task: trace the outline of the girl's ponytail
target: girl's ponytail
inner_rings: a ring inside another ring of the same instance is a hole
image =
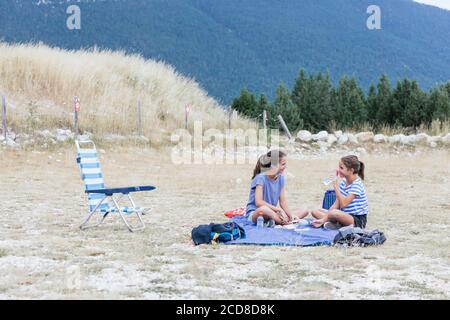
[[[287,155],[284,151],[278,150],[271,150],[265,154],[259,157],[259,158],[253,172],[253,176],[252,179],[253,179],[259,174],[263,171],[262,168],[266,171],[270,169],[272,165],[277,165],[280,161],[283,158]]]
[[[354,155],[350,155],[342,158],[341,159],[341,160],[346,167],[349,168],[353,169],[353,172],[357,174],[363,181],[365,176],[364,172],[365,170],[365,166],[363,162],[359,161],[358,157]]]
[[[252,179],[254,179],[257,175],[261,173],[261,165],[259,160],[258,160],[253,172],[253,176]]]
[[[359,177],[363,180],[364,180],[364,174],[365,166],[363,162],[359,161],[360,165],[360,168],[358,172]]]

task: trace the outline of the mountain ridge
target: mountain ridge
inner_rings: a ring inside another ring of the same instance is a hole
[[[26,5],[37,0],[0,4],[0,10],[13,13],[0,22],[0,37],[7,42],[17,42],[42,41],[50,45],[71,49],[84,48],[94,46],[116,50],[121,49],[172,64],[180,72],[197,80],[208,92],[222,103],[229,103],[244,86],[257,93],[265,93],[273,97],[276,85],[282,81],[291,86],[300,69],[310,72],[329,71],[335,84],[343,74],[356,76],[365,89],[372,82],[376,82],[381,73],[387,73],[393,81],[405,77],[416,78],[425,89],[450,79],[450,11],[406,0],[338,0],[304,1],[284,0],[273,1],[259,0],[216,2],[201,0],[173,0],[169,2],[160,0],[53,2],[33,7]],[[66,9],[69,4],[79,4],[82,14],[82,30],[69,31],[65,27]],[[366,26],[367,14],[366,10],[369,4],[379,5],[382,11],[382,30],[368,30]]]

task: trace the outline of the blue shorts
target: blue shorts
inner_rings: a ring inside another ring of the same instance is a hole
[[[252,211],[250,211],[247,216],[247,219],[248,221],[253,223],[252,217],[254,212],[256,211],[254,210]]]

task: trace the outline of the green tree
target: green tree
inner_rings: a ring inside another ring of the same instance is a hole
[[[427,106],[426,95],[420,88],[416,80],[403,79],[403,81],[398,81],[397,86],[393,93],[392,112],[391,116],[395,119],[393,123],[395,125],[399,125],[406,127],[417,128],[421,123],[425,122],[425,109]]]
[[[377,111],[374,122],[375,126],[379,127],[379,126],[387,124],[389,125],[393,124],[392,120],[392,90],[390,81],[387,75],[383,74],[380,78],[377,87],[377,91],[376,106],[375,108]]]
[[[376,88],[374,84],[371,84],[370,86],[368,95],[367,100],[367,119],[372,126],[377,127],[378,125],[377,117],[378,113],[377,95]]]
[[[232,104],[232,108],[237,111],[242,115],[255,119],[258,117],[258,102],[256,99],[255,95],[245,88],[245,89],[241,90],[240,96],[234,99]]]
[[[320,73],[307,77],[303,69],[301,70],[295,82],[292,94],[292,100],[297,107],[303,120],[305,129],[312,131],[322,130],[327,128],[332,118],[331,108],[332,102],[332,92],[333,90],[329,74],[328,73],[324,76]]]
[[[291,98],[291,94],[289,90],[285,84],[281,83],[277,88],[276,93],[274,104],[274,108],[277,116],[280,115],[282,116],[291,133],[303,127],[303,123],[300,112],[299,108],[294,104]]]
[[[444,85],[443,87],[439,88],[433,88],[430,93],[428,99],[427,110],[427,114],[428,118],[426,119],[428,124],[433,120],[447,121],[450,117],[450,97]]]
[[[336,91],[335,112],[336,122],[339,127],[346,128],[353,127],[366,121],[367,119],[367,113],[364,93],[354,77],[350,78],[344,76],[340,81]]]

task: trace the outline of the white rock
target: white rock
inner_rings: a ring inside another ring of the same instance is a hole
[[[86,141],[90,140],[90,136],[85,134],[81,135],[78,135],[78,140],[81,141]]]
[[[301,140],[302,141],[308,142],[311,141],[312,137],[312,135],[309,131],[305,130],[302,130],[297,133],[297,138]]]
[[[407,135],[409,136],[402,135],[400,139],[400,141],[402,144],[409,145],[413,145],[416,141],[417,140],[416,135]]]
[[[59,142],[65,142],[70,139],[67,135],[64,134],[60,135],[59,134],[56,136],[56,140]]]
[[[326,131],[320,131],[320,132],[314,135],[312,135],[312,139],[315,141],[327,141],[328,136],[328,132]]]
[[[47,139],[56,137],[48,130],[44,130],[37,133]]]
[[[346,144],[348,142],[349,138],[347,133],[343,133],[338,139],[338,144],[341,145]]]
[[[436,148],[437,147],[437,143],[433,141],[431,141],[430,143],[429,141],[429,146],[432,148]]]
[[[340,130],[336,131],[335,130],[334,134],[337,139],[338,139],[342,136],[343,132]]]
[[[416,143],[427,143],[431,138],[428,134],[424,133],[420,133],[416,135]]]
[[[388,138],[388,142],[391,143],[400,143],[403,137],[404,137],[406,136],[402,134],[399,134],[392,136]]]
[[[18,145],[15,141],[11,139],[7,139],[6,141],[6,145],[10,147],[17,147]]]
[[[63,129],[57,129],[56,131],[56,135],[66,135],[66,131]]]
[[[318,141],[317,143],[320,148],[320,151],[323,153],[327,151],[330,146],[327,142],[322,141]]]
[[[385,135],[381,134],[378,134],[373,137],[373,141],[376,143],[383,143],[387,142],[387,139]]]
[[[358,144],[358,140],[356,136],[353,134],[349,133],[348,136],[348,141],[352,144]]]
[[[363,132],[356,134],[356,139],[357,137],[358,142],[368,142],[372,140],[373,140],[374,136],[373,132]]]
[[[450,133],[447,133],[444,137],[443,136],[441,141],[446,145],[449,145],[450,143]]]
[[[359,153],[362,154],[366,154],[367,153],[366,149],[362,148],[363,147],[359,147],[355,150]]]
[[[1,134],[0,137],[0,142],[3,142],[5,139],[3,134]]]
[[[438,136],[431,136],[429,139],[428,143],[429,141],[429,143],[433,142],[438,143],[438,142],[442,142],[442,137]]]
[[[335,135],[331,134],[329,134],[327,140],[327,142],[330,146],[337,142],[338,139],[337,139]]]

